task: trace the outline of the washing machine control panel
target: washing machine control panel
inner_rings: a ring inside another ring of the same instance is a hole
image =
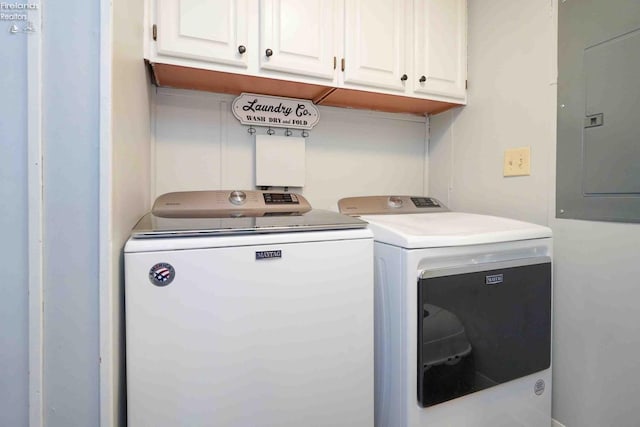
[[[262,216],[276,214],[300,214],[311,210],[310,204],[302,195],[285,192],[268,192],[252,190],[235,190],[231,191],[215,190],[213,191],[194,191],[167,193],[157,198],[152,209],[153,215],[161,217],[183,218],[192,217],[241,217]]]
[[[228,199],[232,204],[237,205],[241,205],[245,203],[246,201],[246,193],[242,191],[232,191]]]
[[[433,212],[445,212],[449,209],[436,199],[431,197],[417,196],[408,196],[388,195],[386,196],[371,196],[343,198],[338,203],[339,211],[344,214],[357,216],[362,215],[393,214],[426,213]]]
[[[401,197],[395,196],[390,196],[387,201],[387,204],[390,208],[395,209],[400,208],[402,207],[404,203]]]
[[[416,208],[437,208],[441,207],[441,204],[436,199],[428,197],[411,197],[411,200]]]
[[[289,205],[293,204],[296,205],[300,203],[298,195],[291,193],[265,193],[263,194],[265,205],[276,205],[280,204]]]

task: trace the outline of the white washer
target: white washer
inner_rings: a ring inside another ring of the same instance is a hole
[[[373,420],[373,238],[363,221],[333,212],[312,210],[303,196],[287,193],[207,191],[161,195],[151,212],[138,223],[125,247],[126,342],[128,427],[222,426],[229,427],[372,426]]]
[[[349,197],[339,201],[339,211],[365,219],[374,233],[375,247],[375,408],[375,426],[380,427],[515,427],[543,427],[551,424],[551,370],[552,236],[550,228],[509,219],[475,214],[451,212],[437,200],[427,197],[394,196]]]

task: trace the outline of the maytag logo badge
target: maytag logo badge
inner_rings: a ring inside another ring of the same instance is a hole
[[[490,275],[486,276],[486,279],[485,284],[488,285],[493,285],[501,283],[503,283],[504,279],[503,278],[503,274],[499,274],[495,275]]]
[[[282,251],[280,250],[274,250],[270,251],[259,251],[255,252],[255,258],[256,260],[260,260],[275,259],[282,258]]]

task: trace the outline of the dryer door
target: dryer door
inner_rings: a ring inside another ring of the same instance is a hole
[[[494,386],[549,368],[551,352],[551,260],[547,257],[484,264],[466,267],[423,272],[418,283],[418,383],[417,397],[421,406],[427,407]]]

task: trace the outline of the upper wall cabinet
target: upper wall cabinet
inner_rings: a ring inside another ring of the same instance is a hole
[[[162,55],[167,55],[235,66],[246,68],[248,64],[246,52],[246,46],[248,42],[248,15],[247,0],[156,0],[157,27],[162,31],[153,30],[157,41],[157,54]]]
[[[260,69],[300,75],[322,79],[331,82],[335,80],[335,53],[338,31],[335,17],[338,9],[337,0],[263,0],[260,4],[260,50],[259,59]]]
[[[150,31],[146,40],[146,55],[158,85],[233,93],[244,91],[312,99],[316,102],[330,105],[412,112],[437,112],[466,103],[466,0],[152,0],[146,0]]]
[[[405,0],[345,0],[344,35],[344,71],[343,82],[347,85],[359,85],[384,89],[400,92],[405,92],[405,82],[408,78],[406,66],[406,19]]]
[[[414,64],[414,78],[413,85],[415,92],[419,93],[440,95],[463,99],[466,95],[466,0],[414,0],[413,26],[414,36],[414,50],[413,54]]]

